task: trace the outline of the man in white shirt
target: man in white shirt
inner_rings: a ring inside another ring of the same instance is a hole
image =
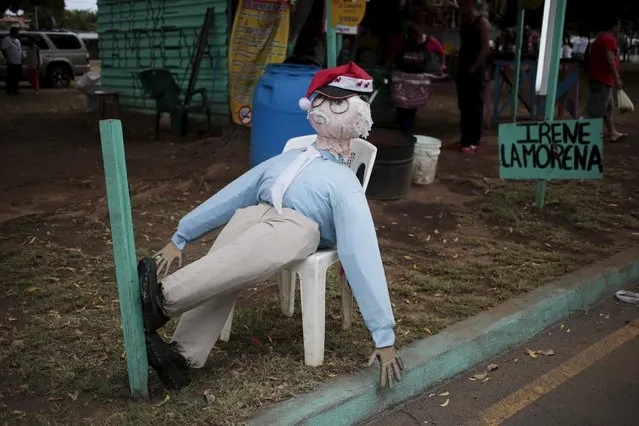
[[[7,70],[6,75],[5,88],[8,94],[16,95],[18,94],[19,84],[22,72],[22,67],[23,53],[21,44],[18,38],[19,34],[19,31],[17,27],[12,27],[9,36],[5,37],[2,41],[1,47],[2,53],[7,64]]]

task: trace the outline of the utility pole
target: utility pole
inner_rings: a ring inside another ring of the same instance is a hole
[[[38,10],[38,6],[36,4],[34,12],[35,25],[35,29],[38,30],[39,28]]]

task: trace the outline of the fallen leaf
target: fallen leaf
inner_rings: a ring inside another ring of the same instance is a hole
[[[570,333],[572,331],[569,329],[570,328],[566,329],[566,333]]]
[[[338,377],[337,376],[337,374],[333,373],[330,373],[326,375],[330,378]]]
[[[435,393],[432,393],[427,396],[430,398],[436,395]]]
[[[404,259],[408,260],[412,260],[413,259],[409,256],[404,256]]]
[[[537,358],[537,356],[535,352],[536,351],[529,350],[531,349],[526,349],[526,351],[531,358]]]
[[[250,339],[250,343],[253,345],[257,346],[262,344],[261,340],[257,338],[254,337]]]
[[[562,330],[566,327],[565,326],[563,323],[560,327],[561,331]]]
[[[31,245],[36,239],[36,237],[34,237],[26,244]]]
[[[428,328],[424,328],[424,331],[430,335],[433,335],[433,332]]]
[[[554,350],[550,349],[548,350],[540,350],[536,351],[536,353],[542,355],[547,356],[551,356],[555,355],[555,354]]]
[[[70,398],[74,401],[77,401],[79,395],[79,391],[76,390],[76,391],[71,394],[68,394]]]
[[[473,377],[469,377],[469,380],[472,381],[476,381],[477,379]]]
[[[494,364],[489,364],[487,367],[488,371],[491,372],[497,369],[498,369],[498,365],[493,363]]]
[[[38,287],[33,286],[25,289],[25,293],[30,294],[28,293],[33,293],[40,290],[40,288]]]
[[[213,404],[211,403],[215,402],[216,398],[211,389],[206,389],[203,394],[206,400],[207,404],[208,405]]]
[[[442,392],[444,393],[440,393],[439,396],[448,396],[451,394],[448,392]]]
[[[483,380],[489,375],[486,373],[480,373],[482,374],[477,374],[473,376],[474,379],[479,380]]]
[[[490,377],[487,377],[480,382],[482,383],[486,383],[489,379],[490,381]]]
[[[431,238],[431,236],[429,235],[427,235],[426,242],[428,242]]]
[[[446,399],[441,405],[440,403],[440,407],[444,407],[448,406],[448,405],[450,401],[450,399]]]
[[[170,396],[168,393],[165,397],[165,399],[161,402],[157,404],[156,403],[156,407],[159,407],[163,405],[170,400]]]

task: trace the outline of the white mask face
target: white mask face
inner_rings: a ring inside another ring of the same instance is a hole
[[[355,138],[368,136],[373,124],[371,115],[370,104],[366,102],[357,96],[339,100],[332,100],[319,94],[313,101],[308,116],[311,126],[318,132],[317,148],[329,151],[338,156],[346,156],[350,154],[350,141]]]

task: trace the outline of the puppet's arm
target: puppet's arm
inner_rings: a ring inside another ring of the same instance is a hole
[[[371,333],[377,349],[374,355],[380,359],[382,388],[387,382],[392,387],[392,379],[388,382],[388,372],[395,369],[396,377],[401,380],[401,362],[394,351],[395,335],[393,330],[394,320],[388,289],[374,225],[368,204],[364,192],[362,190],[345,196],[333,206],[333,212],[337,241],[337,249],[339,257],[367,327]]]

